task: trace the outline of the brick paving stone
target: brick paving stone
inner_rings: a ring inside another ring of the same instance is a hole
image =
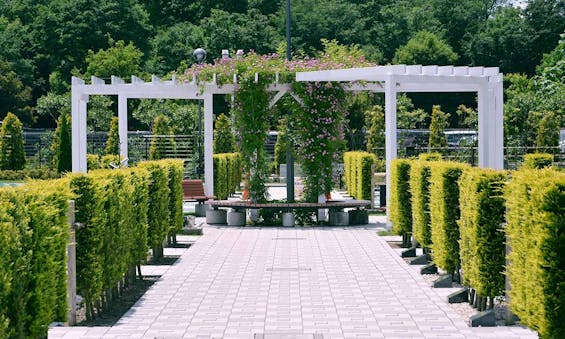
[[[520,327],[469,328],[464,321],[445,301],[446,290],[441,291],[432,289],[415,268],[407,264],[399,255],[399,251],[390,247],[383,238],[376,236],[376,229],[368,227],[334,228],[238,228],[205,226],[203,237],[179,238],[181,242],[195,242],[190,248],[166,249],[165,255],[180,255],[179,260],[172,266],[142,266],[143,273],[153,272],[162,276],[131,309],[112,328],[53,328],[49,330],[49,338],[123,338],[127,337],[152,338],[252,338],[257,334],[269,338],[314,338],[315,332],[329,338],[537,338],[536,332]]]

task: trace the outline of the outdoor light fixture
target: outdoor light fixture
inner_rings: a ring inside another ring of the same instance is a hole
[[[228,59],[229,57],[229,51],[226,49],[222,49],[222,59]]]
[[[243,49],[238,49],[236,53],[236,57],[239,59],[243,56],[244,52]]]
[[[203,173],[203,169],[202,165],[203,161],[203,153],[201,149],[202,147],[202,101],[198,99],[198,125],[197,123],[198,133],[197,138],[198,160],[196,168],[197,175],[201,175]],[[199,65],[205,61],[206,55],[206,51],[202,48],[198,48],[194,50],[193,55]]]
[[[194,50],[193,55],[197,61],[198,64],[200,64],[205,60],[206,56],[206,51],[202,48],[198,48]]]

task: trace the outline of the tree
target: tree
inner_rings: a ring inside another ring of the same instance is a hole
[[[156,160],[166,158],[170,151],[174,150],[175,146],[174,140],[170,137],[167,136],[171,134],[171,129],[169,125],[169,118],[163,115],[159,115],[154,120],[152,134],[153,132],[153,137],[150,144],[149,157],[150,160]]]
[[[411,100],[405,93],[398,95],[397,100],[397,128],[406,129],[413,129],[424,128],[424,124],[430,115],[424,110],[419,108],[415,109],[414,105]]]
[[[196,48],[205,46],[205,41],[204,32],[201,27],[188,22],[181,22],[172,26],[167,26],[159,30],[156,35],[150,41],[151,49],[146,67],[152,74],[163,76],[175,70],[181,66],[187,68],[194,62],[193,52]]]
[[[372,109],[367,111],[365,117],[365,125],[368,126],[367,140],[367,144],[366,148],[368,152],[377,154],[380,158],[384,158],[385,134],[385,118],[383,108],[379,105],[375,105]],[[378,150],[376,148],[384,148]]]
[[[20,170],[24,168],[25,162],[24,142],[22,129],[23,125],[16,115],[10,112],[8,112],[2,123],[2,126],[0,130],[0,169],[5,170]]]
[[[541,119],[538,126],[536,140],[536,147],[542,148],[542,152],[550,150],[546,147],[555,147],[559,145],[560,133],[559,126],[554,112],[546,112]]]
[[[451,47],[444,41],[438,38],[437,35],[427,31],[419,31],[413,38],[409,40],[407,44],[397,49],[393,61],[395,63],[404,64],[443,65],[452,64],[457,60],[458,56],[453,51]]]
[[[51,150],[53,155],[53,165],[59,173],[68,172],[72,170],[72,149],[71,145],[72,140],[71,129],[71,116],[67,113],[62,113],[57,120],[57,127],[54,133],[53,142],[51,146]]]
[[[48,92],[47,94],[40,97],[37,101],[35,109],[38,115],[44,117],[48,118],[55,123],[62,114],[71,114],[71,99],[69,93],[61,94],[57,94],[53,92]]]
[[[464,105],[458,105],[456,112],[458,120],[458,128],[468,128],[472,129],[477,130],[478,126],[478,115],[476,111],[472,108],[468,107]]]
[[[115,42],[111,40],[110,43],[111,47],[105,50],[101,49],[96,53],[89,49],[86,59],[87,67],[85,77],[95,76],[108,78],[112,75],[125,78],[134,75],[141,75],[141,64],[143,53],[137,48],[131,42],[127,44],[122,40]]]
[[[531,50],[536,48],[532,44],[532,37],[534,33],[527,24],[523,16],[521,8],[505,7],[498,10],[494,15],[481,25],[477,33],[468,36],[463,44],[464,52],[473,65],[496,66],[500,67],[502,72],[506,73],[515,72],[524,72],[531,75],[535,69],[535,65],[539,62],[539,58],[534,57]]]
[[[447,127],[447,123],[449,116],[449,114],[442,111],[440,105],[434,105],[432,109],[430,129],[429,146],[431,148],[438,148],[447,146],[447,141],[443,130]]]
[[[120,155],[120,150],[119,127],[119,121],[118,117],[112,117],[107,141],[106,140],[105,155]]]
[[[0,117],[5,117],[8,112],[16,112],[18,116],[22,117],[30,125],[32,121],[31,116],[25,113],[29,113],[29,108],[26,109],[31,98],[31,89],[23,84],[17,73],[12,70],[9,63],[5,61],[0,56]]]
[[[217,117],[216,122],[214,134],[214,153],[230,153],[234,151],[235,137],[232,131],[232,125],[229,117],[222,113]]]
[[[193,134],[196,129],[196,125],[198,114],[198,109],[196,104],[192,101],[176,100],[152,99],[141,99],[138,105],[133,111],[132,116],[144,124],[151,130],[153,127],[153,123],[158,115],[166,115],[169,119],[169,123],[172,129],[172,134],[177,134],[188,135]]]

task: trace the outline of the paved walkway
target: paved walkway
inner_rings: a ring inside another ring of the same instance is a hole
[[[418,271],[405,263],[391,247],[370,228],[249,228],[205,227],[203,236],[191,248],[182,250],[181,257],[117,324],[110,328],[52,328],[48,338],[326,338],[362,337],[431,338],[537,338],[534,332],[518,327],[470,328],[437,291],[429,287]]]

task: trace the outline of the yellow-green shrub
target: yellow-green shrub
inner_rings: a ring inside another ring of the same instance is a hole
[[[182,229],[183,223],[183,192],[182,183],[184,172],[184,160],[169,159],[160,161],[168,167],[168,181],[170,193],[169,202],[169,219],[170,217],[169,226],[169,237],[174,239],[176,242],[176,233]]]
[[[502,224],[505,219],[505,202],[503,196],[503,190],[507,173],[490,169],[470,168],[463,172],[459,181],[460,193],[459,201],[460,205],[460,218],[458,222],[460,233],[460,251],[461,267],[463,274],[464,284],[474,289],[479,296],[493,298],[504,294],[505,282],[504,272],[505,258],[505,236]]]
[[[377,159],[375,155],[367,152],[352,151],[344,153],[344,164],[346,183],[348,194],[358,199],[371,200],[371,185],[372,165],[376,163]]]
[[[213,158],[214,160],[214,195],[219,199],[226,199],[235,192],[241,181],[242,171],[240,153],[222,153],[220,154],[214,154]]]
[[[552,154],[544,153],[534,153],[530,154],[524,154],[524,162],[521,168],[528,169],[541,169],[547,167],[551,167],[554,161],[554,157]]]
[[[87,167],[88,171],[93,170],[100,169],[101,167],[101,160],[99,155],[95,154],[87,154]],[[107,164],[106,167],[104,168],[107,168]],[[114,160],[109,160],[112,161]]]
[[[153,250],[153,255],[157,258],[163,257],[162,248],[169,226],[169,202],[170,192],[169,185],[168,170],[164,163],[157,161],[148,161],[137,164],[149,172],[149,184],[148,189],[149,193],[148,208],[148,244]]]
[[[457,223],[460,215],[459,198],[459,190],[458,181],[464,169],[469,167],[460,163],[444,161],[446,162],[430,162],[431,173],[430,182],[430,210],[432,237],[432,255],[434,263],[440,268],[451,274],[455,273],[460,268],[459,245],[459,229]]]
[[[418,158],[419,160],[428,161],[438,161],[442,160],[442,156],[441,153],[433,152],[431,153],[423,153],[419,154]]]
[[[412,210],[412,221],[413,235],[417,242],[426,250],[431,248],[431,236],[430,213],[429,201],[430,199],[430,183],[431,169],[428,161],[418,160],[411,163],[410,171],[409,175],[410,179],[410,186]]]
[[[390,210],[389,216],[393,226],[393,233],[400,235],[405,235],[410,232],[412,232],[412,211],[410,185],[410,173],[411,161],[404,159],[396,159],[392,161],[390,177],[390,201],[387,203]]]
[[[512,178],[506,187],[505,196],[507,203],[507,240],[511,250],[508,256],[507,274],[510,284],[510,308],[520,318],[522,323],[538,331],[542,338],[561,338],[565,332],[565,271],[565,173],[551,169],[542,170],[521,170],[513,173]]]
[[[68,239],[68,200],[72,195],[61,180],[32,182],[20,187],[0,189],[0,264],[0,333],[2,337],[46,337],[48,326],[52,321],[66,321],[66,289],[67,285],[66,268],[66,247]]]

